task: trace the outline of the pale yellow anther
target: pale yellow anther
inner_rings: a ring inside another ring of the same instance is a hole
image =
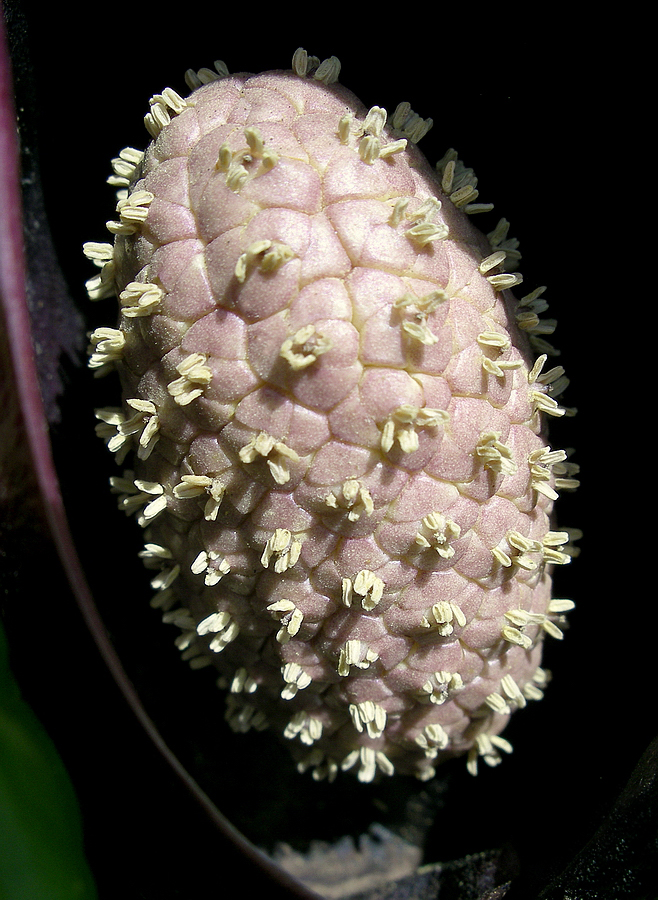
[[[432,723],[424,727],[423,731],[418,734],[415,738],[415,743],[423,749],[427,758],[433,759],[437,756],[439,751],[447,748],[450,740],[448,734],[442,726],[438,723]]]
[[[246,251],[240,255],[236,264],[234,272],[236,278],[240,284],[244,282],[249,268],[254,262],[258,255],[262,254],[272,246],[272,242],[268,239],[253,242],[248,246]]]
[[[277,574],[281,574],[296,564],[301,553],[302,543],[299,539],[295,538],[288,529],[277,528],[267,542],[261,557],[261,563],[264,568],[268,568],[272,558],[274,558],[274,570]]]
[[[503,250],[498,250],[485,258],[481,261],[478,267],[480,274],[485,274],[492,269],[502,264],[505,260],[507,253]]]
[[[387,112],[384,107],[372,106],[368,112],[363,123],[363,132],[380,138],[387,120]]]
[[[556,599],[558,598],[550,600],[548,607],[548,612],[554,614],[560,614],[571,611],[575,608],[575,603],[568,599]]]
[[[453,601],[440,601],[433,605],[427,616],[422,617],[420,624],[424,628],[426,628],[442,636],[448,636],[453,633],[455,625],[464,628],[467,621],[462,609]]]
[[[530,398],[533,403],[535,409],[558,418],[566,414],[565,408],[559,406],[556,400],[545,393],[535,390],[530,390]]]
[[[343,677],[349,675],[350,668],[354,666],[361,669],[366,669],[379,658],[377,652],[368,647],[366,643],[360,640],[348,640],[340,651],[337,670],[339,675]]]
[[[106,374],[123,355],[126,343],[126,336],[121,330],[107,327],[99,327],[90,334],[90,343],[88,349],[90,356],[88,363],[89,368],[94,369],[96,375]]]
[[[152,138],[156,138],[159,134],[171,121],[171,115],[179,115],[188,105],[187,101],[171,88],[165,88],[161,94],[154,95],[149,102],[149,112],[144,119],[145,126]]]
[[[355,577],[352,583],[352,590],[362,598],[361,602],[363,610],[370,611],[376,607],[382,598],[385,585],[382,579],[369,570],[361,570]],[[343,583],[343,601],[346,605],[350,604],[345,602],[345,586]],[[344,579],[343,582],[350,580]]]
[[[332,492],[324,499],[327,506],[333,509],[342,509],[347,510],[347,517],[349,521],[358,521],[362,514],[371,515],[374,510],[374,504],[369,490],[354,479],[348,479],[343,484],[339,493]]]
[[[195,353],[185,358],[176,368],[179,373],[180,377],[167,385],[167,390],[179,406],[186,406],[202,395],[205,389],[212,379],[213,374],[211,369],[205,365],[207,358],[205,354]]]
[[[339,121],[338,130],[338,134],[341,144],[347,144],[349,140],[353,119],[350,113],[343,115]]]
[[[394,309],[403,310],[407,318],[402,324],[402,328],[409,336],[427,346],[437,343],[438,339],[428,326],[427,317],[437,309],[439,305],[449,299],[447,293],[440,288],[419,298],[407,292],[393,302]]]
[[[285,685],[280,695],[282,699],[287,700],[293,699],[296,695],[298,691],[306,688],[311,684],[312,680],[310,676],[305,672],[299,664],[295,663],[288,663],[282,667],[281,672]]]
[[[296,371],[306,368],[313,363],[322,355],[332,348],[333,344],[331,340],[318,333],[314,325],[310,324],[299,329],[292,337],[285,340],[281,347],[280,356],[288,362],[292,369]]]
[[[222,577],[230,572],[230,566],[226,559],[220,558],[219,554],[212,550],[208,551],[203,550],[197,556],[190,567],[193,574],[204,574],[204,583],[208,586],[212,586],[218,583]],[[219,560],[218,564],[214,565]]]
[[[261,155],[264,149],[264,142],[259,129],[255,126],[249,126],[244,129],[244,135],[250,150],[253,156],[258,157]]]
[[[379,705],[369,700],[354,704],[350,704],[348,708],[355,729],[362,734],[365,725],[365,727],[369,737],[374,739],[380,737],[385,730],[387,718],[387,712]]]
[[[85,242],[83,245],[83,252],[86,258],[92,262],[97,266],[101,268],[106,264],[113,260],[114,248],[114,244],[107,242]]]
[[[419,441],[415,428],[428,427],[433,428],[448,421],[449,415],[446,411],[425,407],[416,407],[406,404],[397,408],[385,423],[382,429],[380,444],[382,451],[388,454],[396,441],[404,453],[413,453],[419,448]]]
[[[491,551],[492,554],[498,562],[505,567],[511,567],[512,561],[509,555],[499,547],[494,547]]]
[[[107,179],[107,183],[115,187],[128,188],[132,179],[134,178],[136,171],[144,156],[143,152],[133,148],[127,147],[120,151],[119,156],[110,160],[114,174]]]
[[[321,738],[323,731],[323,723],[318,719],[311,716],[304,711],[299,711],[293,715],[284,730],[283,735],[286,739],[292,739],[298,737],[301,742],[307,746],[311,745]]]
[[[429,222],[425,222],[414,226],[405,232],[406,236],[421,248],[423,248],[435,241],[445,239],[448,235],[448,227],[443,223],[438,224]]]
[[[379,158],[381,145],[378,137],[366,133],[361,139],[359,143],[358,150],[360,158],[367,164],[372,164],[375,160]]]
[[[500,432],[484,432],[480,437],[476,446],[475,451],[476,456],[482,460],[485,467],[498,474],[509,475],[513,475],[517,470],[516,464],[513,460],[511,450],[499,440],[500,436]]]
[[[246,251],[239,256],[234,272],[235,276],[239,283],[244,282],[250,269],[256,265],[262,273],[273,272],[294,256],[294,252],[288,245],[264,239],[256,241],[249,245]]]
[[[511,712],[510,707],[504,696],[497,692],[492,692],[485,698],[485,702],[494,713],[505,715]]]
[[[400,198],[396,200],[389,218],[388,223],[393,228],[397,227],[403,219],[404,219],[409,202],[409,198]]]
[[[250,440],[239,452],[239,458],[244,463],[252,463],[260,457],[265,458],[273,478],[279,484],[285,484],[290,480],[289,461],[297,462],[300,458],[295,451],[265,432],[261,432]]]
[[[220,147],[218,153],[218,158],[215,167],[217,171],[228,172],[228,170],[233,158],[233,154],[228,144],[224,142]]]
[[[446,670],[442,670],[433,673],[423,685],[417,695],[420,700],[425,703],[429,702],[435,705],[440,706],[447,702],[450,695],[456,691],[460,690],[465,686],[459,673],[452,673]]]
[[[392,141],[380,148],[379,155],[380,158],[384,159],[404,151],[407,146],[407,139],[398,139],[400,140]]]
[[[233,694],[242,693],[249,694],[253,693],[257,690],[258,684],[248,673],[247,669],[242,667],[237,669],[231,682],[229,690]]]
[[[523,633],[517,628],[510,626],[504,626],[501,632],[502,638],[508,642],[519,646],[526,650],[532,649],[533,641],[529,636]]]
[[[510,289],[515,287],[522,283],[523,279],[521,273],[502,273],[486,277],[487,279],[492,286],[497,290],[501,290]]]
[[[121,311],[124,316],[131,318],[151,315],[159,308],[165,295],[164,291],[158,284],[145,282],[130,282],[118,296],[122,307]]]
[[[283,599],[267,605],[267,610],[281,623],[281,627],[277,633],[276,639],[280,644],[288,643],[291,637],[294,637],[298,633],[303,621],[303,613],[289,600]]]
[[[232,191],[236,193],[242,188],[248,179],[249,173],[242,159],[234,156],[227,170],[225,182],[228,188]]]
[[[520,709],[526,707],[526,699],[518,685],[511,675],[507,674],[501,679],[501,687],[505,696]]]
[[[196,630],[199,636],[210,634],[214,635],[209,644],[209,648],[212,652],[219,653],[223,651],[227,645],[237,638],[239,631],[239,627],[230,614],[226,611],[221,611],[208,616],[197,625]]]
[[[388,776],[394,774],[394,766],[383,752],[374,750],[374,748],[362,746],[358,749],[351,751],[344,759],[341,764],[341,769],[344,771],[349,769],[359,762],[358,776],[358,780],[363,783],[369,783],[373,781],[378,769]]]
[[[479,334],[476,339],[478,344],[483,347],[492,348],[501,351],[509,350],[511,346],[511,341],[507,335],[498,332],[490,331],[486,331]]]
[[[140,190],[120,200],[116,208],[119,215],[119,221],[105,223],[108,230],[114,234],[132,234],[136,232],[139,226],[145,222],[148,216],[149,208],[156,196],[147,190]]]
[[[461,527],[438,511],[423,518],[421,531],[416,532],[415,543],[425,549],[433,548],[442,558],[447,559],[454,557],[454,549],[449,542],[461,536]]]

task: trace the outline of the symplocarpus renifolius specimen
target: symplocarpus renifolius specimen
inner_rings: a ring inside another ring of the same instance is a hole
[[[553,530],[550,515],[559,490],[575,488],[577,468],[547,442],[546,419],[569,413],[556,399],[567,383],[562,367],[547,364],[554,351],[545,338],[553,329],[541,287],[517,298],[519,252],[503,218],[488,236],[475,229],[471,218],[491,205],[479,203],[475,177],[452,150],[433,168],[415,146],[431,125],[402,102],[390,117],[382,107],[367,109],[338,82],[338,60],[321,61],[297,50],[291,71],[229,75],[222,66],[188,73],[189,98],[168,89],[152,98],[145,123],[153,141],[144,153],[127,147],[113,163],[118,219],[107,224],[114,243],[87,243],[85,253],[101,270],[87,285],[91,299],[120,298],[119,323],[91,334],[90,365],[100,375],[117,368],[123,389],[121,406],[97,410],[98,430],[123,469],[111,482],[121,507],[144,527],[143,561],[152,571],[153,605],[180,630],[175,642],[192,668],[215,666],[226,695],[226,719],[236,731],[271,728],[288,743],[300,771],[331,780],[343,769],[365,782],[398,772],[428,780],[442,760],[464,753],[473,774],[480,758],[494,766],[512,747],[501,734],[512,712],[541,697],[548,675],[541,667],[543,638],[562,638],[561,623],[572,602],[551,597],[551,567],[570,562],[575,531]]]

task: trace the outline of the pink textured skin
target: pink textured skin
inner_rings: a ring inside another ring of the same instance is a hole
[[[495,765],[506,742],[494,742],[515,708],[541,692],[541,641],[557,617],[549,608],[552,582],[544,548],[553,501],[532,487],[529,454],[548,446],[533,391],[546,392],[545,384],[527,381],[535,357],[513,320],[516,302],[509,291],[496,290],[477,266],[493,252],[487,240],[442,193],[436,174],[415,146],[369,163],[358,155],[359,127],[368,112],[348,90],[281,72],[227,77],[196,90],[148,149],[129,192],[148,191],[153,195],[144,224],[115,240],[114,261],[117,293],[133,282],[156,284],[164,293],[151,314],[121,317],[126,343],[118,364],[124,392],[123,422],[136,414],[126,400],[143,399],[154,403],[158,428],[150,453],[139,451],[127,479],[157,484],[145,498],[147,542],[165,549],[146,554],[165,619],[182,628],[178,644],[193,666],[216,665],[228,689],[228,719],[236,730],[268,726],[286,738],[296,759],[320,778],[347,767],[364,781],[396,771],[428,778],[442,759],[467,752]],[[245,127],[254,126],[278,159],[268,171],[258,158],[243,161],[249,177],[237,189],[216,165],[223,144],[241,159],[247,149]],[[327,343],[318,357],[297,370],[281,352],[285,341],[310,324]],[[443,203],[430,221],[448,226],[448,236],[422,246],[408,235],[414,213],[429,196]],[[177,367],[193,354],[201,354],[200,395],[182,405],[167,387],[182,377]],[[261,269],[264,250],[246,262],[243,281],[235,275],[240,256],[263,239],[290,248],[289,257],[271,271]],[[418,533],[431,537],[421,520],[437,512],[459,528],[441,544],[445,555],[416,541]],[[416,420],[417,449],[400,446],[396,409],[429,409],[430,424]],[[278,573],[276,549],[265,562],[262,555],[277,529],[287,529],[300,559]],[[476,449],[492,431],[514,465],[502,472]],[[448,295],[423,318],[416,307],[392,304],[407,294],[421,299],[440,288]],[[364,570],[384,582],[379,602],[354,587]],[[436,341],[424,344],[401,326],[423,322]],[[254,451],[254,441],[262,432],[289,450]],[[137,444],[151,409],[121,446],[120,458]],[[209,514],[210,480],[225,491],[215,517]],[[483,358],[519,364],[497,375],[483,369]],[[287,633],[290,605],[268,611],[267,606],[288,600],[303,618]],[[338,122],[349,111],[354,116],[347,144],[338,139]],[[477,340],[491,331],[511,341],[502,351]],[[186,497],[179,487],[189,475],[209,477]],[[534,542],[526,554],[508,542],[512,531]],[[535,614],[522,626],[504,616],[515,609]],[[399,224],[390,221],[399,198],[410,198]],[[352,507],[343,492],[346,481],[362,491]],[[388,450],[383,434],[392,416],[392,443]],[[286,696],[285,666],[289,678],[302,677]],[[505,627],[521,634],[520,643],[503,637]],[[431,617],[434,605],[440,604],[447,622]],[[492,552],[496,547],[513,561],[506,566]],[[146,505],[162,495],[157,516]],[[398,137],[383,130],[382,146]],[[509,691],[509,675],[520,693]],[[497,711],[492,694],[504,700]]]

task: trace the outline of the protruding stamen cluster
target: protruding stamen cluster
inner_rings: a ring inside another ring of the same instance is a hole
[[[161,94],[157,94],[152,97],[149,102],[149,112],[145,117],[144,122],[147,130],[152,137],[157,137],[162,130],[170,123],[172,115],[179,115],[187,106],[187,101],[182,98],[177,92],[170,88],[165,88]]]
[[[281,627],[277,633],[276,640],[280,643],[288,643],[290,639],[298,633],[304,618],[303,614],[290,600],[282,599],[267,606],[267,610],[281,623]]]
[[[412,453],[419,449],[419,439],[415,428],[425,427],[434,428],[448,420],[448,414],[442,410],[427,408],[418,408],[407,404],[397,408],[383,426],[381,438],[381,448],[386,453],[390,452],[396,441],[404,453]]]
[[[137,436],[137,454],[139,459],[145,460],[150,456],[159,438],[160,422],[155,403],[137,398],[131,398],[125,402],[135,413],[128,417],[122,409],[97,409],[95,415],[102,422],[96,428],[97,435],[106,440],[108,448],[115,454],[118,463],[122,462],[130,448],[132,440]]]
[[[318,358],[332,348],[332,341],[318,333],[314,325],[310,324],[301,328],[290,338],[283,342],[279,355],[286,360],[294,371],[302,370],[313,364]]]
[[[239,452],[239,457],[242,462],[247,464],[252,463],[260,457],[266,458],[268,467],[277,484],[285,484],[290,480],[289,461],[299,462],[299,457],[295,451],[290,448],[282,441],[278,441],[273,437],[264,432],[260,432],[257,436],[251,439]]]
[[[358,479],[347,479],[338,493],[331,492],[325,499],[326,505],[333,509],[344,509],[348,511],[347,516],[348,520],[354,522],[359,520],[363,514],[371,515],[374,510],[374,504],[369,490],[359,483]]]
[[[500,432],[485,432],[481,436],[476,446],[475,451],[476,455],[482,460],[485,467],[497,474],[512,475],[516,472],[517,466],[513,459],[510,448],[499,440],[500,436]]]
[[[342,601],[345,606],[351,607],[354,593],[361,597],[361,604],[364,610],[370,611],[374,609],[382,598],[385,586],[383,580],[374,573],[368,570],[361,570],[354,579],[342,578]]]
[[[402,330],[412,338],[427,346],[435,344],[438,340],[437,336],[432,332],[427,322],[427,318],[443,303],[449,299],[445,291],[440,289],[419,297],[406,293],[401,297],[394,301],[393,305],[395,309],[403,310],[407,318],[402,324]]]
[[[207,360],[205,354],[196,353],[190,355],[175,368],[181,376],[168,384],[166,389],[178,405],[186,406],[203,394],[205,388],[210,382],[212,378],[212,370],[205,364]]]
[[[204,520],[209,521],[215,521],[225,492],[225,486],[219,477],[215,477],[200,475],[183,475],[180,483],[173,488],[174,496],[178,499],[184,499],[195,498],[207,494],[209,497],[204,507]]]
[[[461,532],[460,526],[438,511],[423,518],[421,530],[417,532],[415,539],[416,544],[424,549],[432,548],[444,559],[449,559],[454,556],[455,550],[450,544],[452,540],[460,538]]]
[[[293,536],[289,530],[277,528],[266,544],[261,557],[261,563],[264,568],[268,568],[272,559],[275,559],[273,569],[277,574],[281,574],[296,564],[301,552],[302,542]]]

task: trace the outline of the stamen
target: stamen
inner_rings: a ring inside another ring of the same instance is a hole
[[[352,591],[362,597],[361,603],[364,610],[370,611],[376,607],[382,598],[385,585],[382,579],[369,570],[361,570],[355,577],[353,581],[348,578],[342,578],[342,601],[345,606],[350,607],[352,600]]]
[[[288,663],[281,668],[281,673],[286,684],[281,693],[281,698],[285,700],[289,700],[295,697],[298,691],[304,689],[310,685],[312,681],[311,677],[296,663]]]
[[[203,550],[198,555],[193,562],[191,566],[191,571],[195,574],[204,574],[204,583],[208,586],[213,586],[219,582],[223,576],[227,574],[231,571],[229,563],[216,552],[211,550],[207,552]],[[213,565],[217,560],[221,560],[218,565]]]
[[[418,698],[423,702],[429,702],[435,705],[443,705],[449,698],[450,694],[465,687],[463,681],[459,673],[452,673],[442,670],[435,673],[428,679],[417,693]]]
[[[426,427],[435,427],[448,421],[448,413],[444,411],[427,407],[420,408],[405,404],[395,410],[383,426],[380,446],[384,453],[389,453],[396,440],[404,453],[413,453],[419,448],[419,440],[415,428]]]
[[[475,449],[475,454],[484,461],[484,467],[498,474],[508,475],[512,475],[517,471],[517,467],[512,458],[511,450],[499,440],[500,436],[500,432],[484,432],[480,437]]]
[[[155,198],[154,194],[145,190],[139,190],[118,202],[116,209],[119,214],[119,222],[111,221],[105,224],[110,233],[126,235],[134,234],[147,218],[150,205]]]
[[[432,759],[436,758],[439,751],[447,748],[450,742],[449,735],[439,723],[433,723],[424,727],[423,731],[418,734],[415,739],[415,743],[423,749],[427,758]]]
[[[370,492],[355,479],[349,479],[343,483],[340,494],[330,493],[325,499],[326,505],[333,509],[345,509],[349,510],[347,517],[350,522],[358,521],[362,514],[371,515],[374,510],[374,504]]]
[[[143,159],[144,152],[128,147],[119,152],[119,156],[110,160],[114,174],[107,179],[107,183],[116,187],[129,187],[131,182],[134,178],[138,167]]]
[[[283,736],[288,739],[292,739],[298,737],[303,744],[310,746],[322,737],[323,725],[319,719],[314,718],[304,711],[299,711],[293,715],[283,732]]]
[[[156,311],[160,306],[165,294],[164,290],[157,284],[145,282],[130,282],[118,296],[122,306],[122,314],[129,318],[139,317],[149,315]]]
[[[387,714],[383,707],[371,701],[365,701],[358,703],[349,705],[349,712],[355,729],[361,734],[365,725],[369,737],[374,739],[380,737],[384,731],[386,726]]]
[[[205,389],[212,379],[213,375],[212,370],[205,365],[207,358],[206,354],[195,353],[190,355],[175,367],[181,376],[167,385],[168,392],[179,406],[186,406],[202,395]]]
[[[361,669],[367,669],[371,663],[376,661],[380,657],[375,651],[371,650],[366,643],[360,640],[348,640],[343,647],[340,652],[337,670],[339,675],[343,677],[349,675],[350,667],[355,666]]]
[[[266,544],[261,557],[261,564],[268,569],[271,558],[275,557],[274,571],[278,574],[283,573],[296,564],[301,553],[302,543],[299,539],[293,537],[292,533],[286,529],[277,528]]]
[[[454,555],[455,551],[449,542],[460,537],[461,533],[461,527],[438,511],[423,518],[422,523],[422,529],[416,533],[415,540],[417,545],[426,549],[433,548],[443,559],[451,559]]]
[[[341,64],[337,57],[333,56],[322,61],[313,74],[312,77],[316,80],[328,85],[337,82],[340,72]]]
[[[197,633],[200,637],[206,634],[215,634],[209,644],[209,649],[215,653],[219,653],[223,651],[227,645],[236,639],[240,631],[239,627],[228,612],[224,611],[209,615],[197,625]]]
[[[281,347],[280,354],[289,364],[294,371],[302,370],[312,364],[322,355],[332,348],[333,344],[331,340],[317,333],[314,325],[310,324],[299,329],[292,337],[285,340]]]
[[[89,356],[88,367],[95,370],[95,376],[106,375],[114,366],[116,362],[122,359],[127,337],[121,330],[105,327],[99,327],[90,334],[90,343],[88,349]]]
[[[304,616],[291,600],[283,599],[267,606],[267,610],[282,624],[276,636],[277,642],[283,644],[288,643],[291,637],[294,637],[298,633],[303,621]]]
[[[239,452],[239,457],[242,462],[248,464],[253,462],[260,456],[267,459],[267,464],[275,481],[281,485],[287,483],[290,479],[288,460],[299,462],[298,454],[281,442],[264,432],[260,432],[257,436],[251,439]]]
[[[452,634],[454,630],[454,623],[463,628],[466,624],[467,620],[461,608],[453,601],[440,601],[433,605],[428,615],[422,617],[420,624],[423,628],[426,628],[443,636],[448,636]],[[430,616],[434,621],[430,621]]]

